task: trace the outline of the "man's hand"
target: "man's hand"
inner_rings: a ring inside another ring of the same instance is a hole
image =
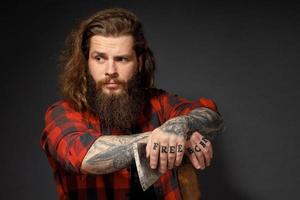
[[[196,169],[202,169],[202,171],[206,167],[210,166],[212,157],[213,157],[213,151],[212,146],[210,141],[205,138],[198,132],[194,132],[186,143],[186,148],[185,146],[186,152],[186,156],[187,154],[191,162]]]
[[[146,149],[147,157],[150,157],[150,167],[155,170],[159,165],[159,171],[162,173],[166,172],[167,168],[172,169],[174,165],[178,167],[181,163],[185,147],[186,139],[190,137],[190,143],[188,143],[189,147],[194,151],[194,157],[191,153],[190,158],[195,165],[204,169],[205,166],[209,166],[212,155],[211,143],[207,139],[200,135],[196,134],[190,134],[197,131],[205,135],[205,137],[212,138],[223,131],[224,127],[223,119],[217,112],[205,107],[200,107],[191,111],[188,115],[184,115],[172,118],[168,120],[158,128],[154,130],[149,138]],[[195,156],[197,157],[198,165],[196,164]]]
[[[181,164],[182,158],[184,154],[185,141],[185,137],[182,135],[168,132],[163,129],[164,128],[159,127],[154,130],[153,131],[149,138],[146,149],[148,159],[150,156],[150,167],[155,170],[158,166],[160,173],[164,173],[168,170],[166,169],[171,169],[175,166],[179,166]]]

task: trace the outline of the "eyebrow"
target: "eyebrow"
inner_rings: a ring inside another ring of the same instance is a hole
[[[106,56],[107,54],[102,52],[96,51],[92,51],[91,54],[94,55],[94,54],[102,56]],[[115,55],[114,58],[123,57],[130,57],[128,58],[132,57],[132,54],[122,54],[118,55]]]

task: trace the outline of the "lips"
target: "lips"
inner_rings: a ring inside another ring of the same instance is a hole
[[[119,88],[119,86],[120,84],[115,82],[111,82],[109,83],[105,83],[105,87],[109,89],[113,89],[111,90]]]

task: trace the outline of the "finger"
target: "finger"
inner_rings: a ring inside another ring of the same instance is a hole
[[[204,169],[205,167],[204,156],[198,144],[196,143],[192,140],[191,139],[191,144],[193,148],[195,154],[199,163],[201,169]]]
[[[213,150],[212,145],[210,141],[204,137],[203,138],[202,136],[201,141],[203,141],[204,145],[205,143],[206,149],[207,149],[209,153],[211,158],[213,157]]]
[[[188,142],[186,144],[186,153],[189,158],[189,159],[194,167],[197,169],[200,169],[200,165],[197,158],[196,157],[196,156],[193,149],[192,148],[191,144],[192,143]]]
[[[211,142],[200,133],[196,131],[195,133],[194,131],[194,135],[198,140],[198,137],[200,141],[200,145],[204,148],[209,152],[210,158],[214,157],[213,156],[213,151],[212,147]]]
[[[210,145],[209,147],[208,144],[206,144],[203,140],[199,140],[201,141],[198,144],[198,145],[200,148],[202,153],[203,153],[205,160],[205,162],[206,166],[210,166],[211,162],[211,153],[209,149],[210,149]]]
[[[165,173],[167,170],[168,153],[168,143],[166,142],[162,142],[160,146],[159,164],[159,169],[160,173]]]
[[[173,168],[176,154],[176,140],[172,139],[171,139],[169,143],[168,159],[168,169],[172,169]]]
[[[185,139],[181,139],[178,143],[177,141],[176,151],[176,155],[175,166],[179,166],[181,164],[184,153],[184,151]]]
[[[150,166],[152,169],[156,169],[157,167],[158,160],[159,154],[160,146],[159,142],[155,141],[151,143],[150,152]]]
[[[146,158],[149,158],[151,147],[151,138],[152,134],[151,136],[150,134],[149,139],[146,146]]]

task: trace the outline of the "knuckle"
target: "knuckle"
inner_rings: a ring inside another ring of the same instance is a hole
[[[194,132],[190,138],[192,140],[196,140],[197,138],[196,134]]]
[[[177,136],[173,135],[172,134],[169,138],[169,142],[174,144],[174,142],[175,144],[177,140]]]
[[[158,139],[156,135],[152,135],[154,136],[151,138],[151,143],[154,144],[152,143],[157,143],[158,141]]]
[[[178,158],[183,156],[184,152],[177,152],[176,157]]]
[[[203,154],[206,154],[204,155],[208,154],[208,149],[203,147],[201,147],[201,152],[202,150]]]
[[[178,140],[176,140],[180,143],[185,144],[186,140],[183,136],[177,136]]]
[[[168,159],[169,163],[171,161],[174,161],[175,157],[174,156],[170,156]]]
[[[176,156],[176,154],[174,153],[169,153],[168,156],[170,158],[175,158]]]
[[[164,134],[163,133],[160,137],[160,139],[161,143],[165,143],[163,144],[168,143],[169,139],[168,135]]]
[[[158,161],[156,157],[151,157],[150,162],[151,163],[157,163],[157,161]]]
[[[196,154],[198,158],[202,158],[203,157],[203,153],[200,151],[201,152],[196,152]]]
[[[185,140],[181,140],[177,142],[176,141],[177,145],[182,145],[184,147],[186,144]]]
[[[150,157],[150,161],[157,162],[158,159],[156,155],[151,154]]]
[[[204,155],[205,157],[210,159],[210,156],[208,152],[205,152]]]
[[[166,157],[162,157],[161,155],[160,160],[161,163],[166,163],[167,159]]]

